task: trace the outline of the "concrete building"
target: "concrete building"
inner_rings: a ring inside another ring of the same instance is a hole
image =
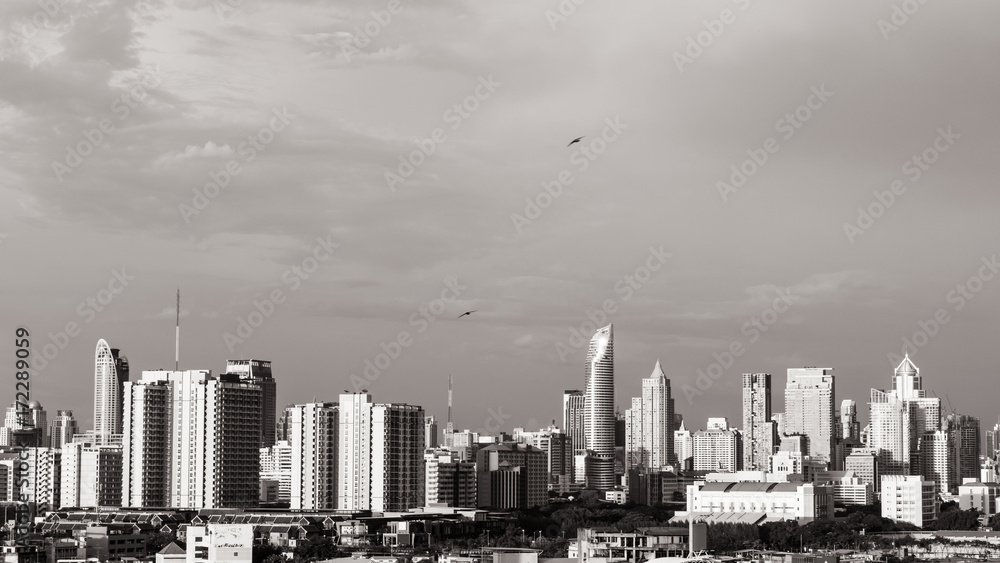
[[[742,408],[743,428],[743,468],[749,470],[764,470],[768,465],[770,456],[775,452],[777,437],[777,424],[772,420],[771,403],[771,373],[743,373],[743,403]]]
[[[548,476],[545,468],[547,463],[545,453],[536,447],[512,442],[507,442],[488,446],[479,450],[477,454],[477,506],[481,508],[506,509],[523,509],[543,505],[548,499]]]
[[[425,441],[425,447],[429,449],[435,449],[439,446],[438,431],[438,425],[435,416],[425,416],[424,426],[425,436],[424,443]]]
[[[62,454],[61,449],[45,448],[26,448],[18,455],[19,469],[24,467],[22,463],[27,463],[27,470],[20,470],[16,472],[18,484],[20,484],[18,499],[24,494],[23,502],[36,503],[38,511],[53,510],[59,507],[61,502]]]
[[[135,506],[154,506],[135,502],[152,496],[163,484],[161,475],[148,471],[150,463],[145,457],[155,454],[153,445],[166,440],[166,506],[176,508],[241,508],[254,506],[258,503],[260,482],[261,390],[258,385],[241,380],[237,374],[213,375],[207,370],[167,371],[143,371],[141,379],[132,386],[132,408],[135,413],[150,413],[130,417],[134,424],[122,441],[129,449],[127,464],[130,473],[125,492]],[[167,422],[165,429],[154,423],[153,406],[163,407]]]
[[[876,499],[872,485],[863,481],[851,471],[819,471],[813,477],[813,481],[820,484],[829,484],[833,486],[835,502],[847,505],[869,505],[874,503]]]
[[[295,405],[285,410],[289,412],[290,483],[290,509],[295,510],[324,510],[337,508],[339,419],[338,404],[330,402],[319,402]]]
[[[587,528],[578,529],[576,540],[570,540],[567,558],[576,559],[578,563],[606,563],[612,561],[636,563],[667,557],[685,557],[688,553],[688,527],[644,527],[632,532],[621,532],[601,529]]]
[[[100,443],[110,443],[112,435],[120,435],[122,431],[122,410],[124,383],[129,377],[129,364],[126,356],[120,353],[119,349],[110,347],[105,340],[100,339],[97,344],[95,356],[94,434]]]
[[[685,424],[682,420],[678,429],[674,433],[674,450],[677,461],[678,470],[682,471],[689,470],[693,470],[694,462],[694,443],[693,434],[685,428]]]
[[[694,456],[693,466],[695,471],[722,471],[733,472],[742,470],[743,455],[742,450],[742,438],[739,432],[734,429],[721,430],[717,429],[696,431],[693,436]]]
[[[341,393],[339,404],[339,432],[338,509],[347,510],[399,511],[423,506],[425,502],[424,448],[424,412],[421,407],[403,404],[374,404],[369,393]]]
[[[875,493],[879,492],[881,484],[881,475],[879,471],[879,458],[874,450],[861,448],[853,450],[845,459],[845,471],[851,472],[859,478],[860,482],[870,484]]]
[[[187,531],[187,543],[186,548],[188,563],[249,563],[253,560],[252,551],[254,541],[253,524],[209,524],[205,526],[188,526]]]
[[[586,487],[607,490],[615,487],[615,445],[616,422],[615,409],[613,325],[610,324],[597,330],[590,342],[586,361],[585,422],[585,448],[593,459],[591,465],[594,469],[591,480],[586,483]]]
[[[573,481],[574,467],[573,449],[570,437],[555,426],[550,426],[535,432],[526,432],[521,428],[514,428],[514,441],[531,445],[545,452],[548,460],[547,467],[549,478],[549,490],[554,490],[570,488]]]
[[[941,430],[935,432],[926,432],[919,438],[918,445],[920,461],[921,475],[926,479],[935,483],[937,494],[949,494],[957,491],[957,445],[954,441],[958,438],[956,434]]]
[[[835,381],[832,368],[821,368],[810,367],[788,369],[788,373],[785,394],[784,434],[802,434],[809,438],[810,454],[813,458],[829,462],[833,459],[835,436],[837,429],[835,421]]]
[[[949,433],[956,448],[956,474],[955,487],[967,479],[979,479],[981,443],[980,420],[976,417],[951,412],[943,421],[943,429]]]
[[[274,502],[291,503],[292,478],[292,448],[287,440],[279,440],[272,446],[260,449],[260,469],[261,481],[272,481],[278,484]]]
[[[61,451],[60,495],[59,507],[120,507],[122,502],[122,444],[102,444],[95,440],[81,440],[65,444]]]
[[[881,475],[881,517],[908,522],[920,528],[934,522],[938,517],[938,508],[935,483],[918,475]]]
[[[437,450],[425,452],[425,506],[438,505],[465,508],[474,508],[478,502],[476,481],[477,475],[475,462],[461,461],[457,454],[448,450]]]
[[[679,514],[674,517],[678,520],[697,518],[710,522],[742,522],[758,524],[766,520],[795,520],[802,524],[819,519],[831,519],[834,515],[834,492],[832,486],[808,483],[726,482],[703,482],[688,486],[687,497],[687,514]]]
[[[1000,498],[1000,484],[994,482],[986,483],[972,480],[968,480],[958,487],[959,507],[962,510],[976,509],[980,511],[983,517],[988,520],[988,519],[999,512],[1000,508],[997,504],[997,499]]]
[[[241,382],[257,385],[261,390],[261,409],[260,442],[259,447],[268,447],[274,444],[276,440],[276,383],[272,373],[272,366],[270,361],[251,359],[227,360],[226,373],[236,374]]]
[[[563,396],[563,428],[568,436],[573,452],[573,457],[586,451],[585,429],[586,413],[584,392],[580,390],[565,390]],[[574,469],[573,480],[583,484],[584,477],[581,471],[578,475]]]
[[[642,395],[632,399],[632,407],[625,412],[625,471],[640,467],[650,470],[658,471],[674,463],[673,425],[674,421],[674,400],[671,396],[670,384],[658,359],[650,376],[642,380]]]
[[[50,431],[50,447],[60,450],[63,445],[72,441],[74,435],[79,434],[79,428],[71,410],[59,410],[55,419],[52,421]]]
[[[922,380],[918,369],[906,355],[894,371],[893,386],[889,391],[871,389],[870,420],[867,446],[878,453],[881,474],[886,475],[909,475],[919,472],[921,461],[919,457],[919,439],[925,432],[935,432],[941,429],[940,399],[927,397],[922,387]]]
[[[840,433],[839,437],[843,440],[851,440],[860,441],[860,424],[857,418],[857,404],[855,400],[846,399],[842,401],[840,409]]]
[[[32,400],[26,403],[15,402],[7,409],[3,425],[0,429],[0,447],[47,447],[49,443],[48,431],[46,423],[46,412],[38,400]]]
[[[143,378],[138,381],[125,381],[123,387],[122,442],[123,468],[121,505],[128,507],[168,507],[170,502],[171,461],[173,398],[171,383],[168,379],[153,379]]]

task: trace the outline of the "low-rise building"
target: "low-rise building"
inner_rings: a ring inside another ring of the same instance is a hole
[[[661,557],[681,557],[688,553],[688,527],[648,527],[637,529],[633,532],[621,532],[612,529],[584,528],[578,529],[577,538],[570,541],[568,557],[577,559],[578,563],[608,563],[612,561],[640,562]]]
[[[998,513],[997,500],[1000,495],[1000,484],[996,483],[987,483],[971,480],[967,480],[958,487],[959,506],[961,510],[966,510],[974,508],[979,510],[986,519]]]
[[[882,475],[881,480],[881,517],[908,522],[918,527],[922,527],[935,521],[938,516],[938,505],[936,501],[936,485],[934,481],[925,479],[918,475]]]
[[[687,521],[692,518],[699,518],[709,522],[744,522],[758,524],[765,521],[786,520],[795,520],[802,524],[816,520],[832,518],[834,514],[834,495],[832,486],[808,483],[736,482],[700,482],[687,487],[687,513],[677,513],[671,522]]]

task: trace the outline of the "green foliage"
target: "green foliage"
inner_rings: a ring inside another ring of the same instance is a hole
[[[966,510],[950,510],[945,513],[943,510],[933,527],[938,530],[977,530],[979,526],[980,511],[976,509],[970,509]]]
[[[147,554],[154,555],[172,542],[176,540],[176,535],[172,532],[160,532],[149,536],[146,538],[146,546]]]
[[[264,544],[254,544],[252,548],[252,559],[253,563],[269,563],[274,557],[278,557],[284,560],[284,557],[281,555],[282,549],[269,543]]]

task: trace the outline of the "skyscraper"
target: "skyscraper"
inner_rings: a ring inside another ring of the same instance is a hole
[[[121,506],[129,507],[168,507],[170,502],[171,452],[172,390],[170,381],[165,379],[157,380],[143,377],[138,381],[127,381],[124,385],[123,407],[122,468],[123,473]]]
[[[38,400],[29,400],[26,411],[15,402],[7,409],[4,424],[0,429],[0,446],[41,447],[47,447],[49,443],[47,429],[46,412]]]
[[[976,417],[951,412],[946,418],[943,426],[952,437],[952,442],[956,450],[956,465],[955,480],[952,485],[956,488],[966,478],[978,479],[980,474],[980,420]]]
[[[693,436],[693,470],[698,471],[734,472],[742,470],[743,455],[742,450],[742,438],[739,432],[734,429],[724,430],[717,428],[695,432]]]
[[[50,443],[52,448],[59,449],[63,445],[72,441],[74,435],[79,433],[78,425],[73,416],[73,412],[69,410],[58,410],[56,418],[51,422]]]
[[[694,445],[693,436],[691,432],[685,428],[685,424],[682,420],[679,428],[674,433],[674,450],[677,461],[679,471],[693,470],[694,454]]]
[[[585,396],[582,390],[565,390],[563,396],[563,428],[570,441],[570,446],[573,451],[573,455],[585,455],[586,450],[585,431],[586,412],[585,407]],[[572,471],[574,481],[582,483],[584,479],[583,472]]]
[[[835,382],[832,368],[808,368],[789,368],[785,392],[784,432],[788,435],[800,434],[809,437],[810,456],[825,462],[831,462],[834,446],[835,420]]]
[[[268,447],[274,444],[276,440],[276,383],[272,375],[271,361],[249,359],[245,360],[227,360],[227,373],[233,373],[238,375],[241,381],[258,385],[261,389],[262,395],[262,409],[261,442],[260,447]]]
[[[998,418],[998,422],[991,430],[987,430],[986,435],[986,457],[996,460],[996,458],[1000,452],[1000,418]]]
[[[871,389],[868,447],[878,452],[880,473],[884,475],[911,475],[919,473],[921,465],[919,454],[919,439],[926,432],[935,432],[940,429],[940,399],[927,397],[923,388],[919,370],[909,358],[907,354],[894,371],[893,388],[888,391]]]
[[[612,489],[615,485],[614,461],[615,457],[615,431],[616,427],[614,377],[613,326],[610,324],[597,330],[591,340],[587,356],[586,376],[587,382],[585,394],[585,444],[594,469],[592,482],[587,483],[588,487],[603,490]]]
[[[854,400],[846,399],[842,401],[840,409],[840,436],[844,441],[851,440],[860,442],[860,425],[857,416],[857,405]]]
[[[123,387],[129,376],[129,367],[127,358],[116,348],[111,348],[105,340],[100,339],[97,344],[95,355],[95,368],[94,431],[96,439],[101,443],[111,443],[111,435],[120,435],[122,431],[122,415]]]
[[[437,448],[439,444],[438,437],[438,425],[435,416],[425,416],[425,447],[429,449]]]
[[[771,374],[765,373],[744,373],[743,379],[743,467],[747,470],[767,470],[770,456],[774,453],[777,438],[776,423],[772,421],[771,402]]]
[[[637,467],[657,471],[674,462],[673,434],[674,430],[674,400],[671,396],[670,384],[658,359],[650,376],[642,380],[642,396],[632,399],[632,408],[626,411],[626,469]]]

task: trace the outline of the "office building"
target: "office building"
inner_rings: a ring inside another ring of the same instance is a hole
[[[894,371],[893,388],[887,391],[871,389],[870,420],[867,446],[878,451],[881,475],[910,475],[919,473],[921,462],[919,450],[919,439],[925,432],[935,432],[941,429],[940,399],[927,397],[922,387],[922,380],[919,371],[909,358],[907,354]]]
[[[682,471],[693,470],[694,462],[694,442],[692,433],[685,428],[685,424],[682,420],[678,429],[674,433],[674,449],[677,460],[678,470]]]
[[[625,412],[625,470],[638,467],[657,471],[674,463],[673,433],[674,429],[674,400],[671,395],[670,384],[658,359],[650,376],[642,380],[642,395],[632,399],[632,408]]]
[[[952,440],[956,448],[956,475],[952,486],[956,487],[966,479],[979,480],[981,441],[980,422],[977,417],[955,413],[951,413],[944,419],[943,428],[952,436]]]
[[[763,470],[768,464],[769,457],[774,453],[777,439],[777,424],[772,420],[771,403],[771,373],[744,373],[743,378],[743,428],[743,467],[747,470]]]
[[[548,496],[548,478],[546,470],[546,457],[544,452],[534,446],[512,442],[489,445],[477,452],[477,504],[479,508],[491,508],[500,510],[532,508],[546,503]]]
[[[424,441],[426,449],[435,449],[439,446],[438,433],[438,425],[435,416],[425,416],[425,437]]]
[[[853,473],[862,483],[870,484],[874,493],[879,493],[881,482],[881,476],[879,470],[879,460],[876,452],[870,449],[860,448],[852,451],[845,459],[845,471]]]
[[[273,377],[271,362],[262,360],[250,359],[244,360],[228,360],[226,372],[236,374],[241,382],[257,385],[261,389],[262,403],[261,409],[262,414],[260,428],[261,442],[258,447],[268,447],[274,444],[276,440],[276,383]]]
[[[565,390],[563,396],[563,428],[570,440],[573,448],[581,451],[586,449],[586,442],[584,436],[586,422],[585,399],[585,395],[583,391],[579,390]],[[582,475],[579,480],[582,480]]]
[[[49,442],[46,419],[46,412],[38,400],[30,400],[27,404],[15,402],[7,409],[3,425],[0,429],[0,447],[47,447]]]
[[[987,521],[998,512],[997,499],[1000,498],[1000,484],[994,482],[986,483],[975,480],[967,480],[958,486],[958,494],[959,510],[965,510],[974,509],[978,510]]]
[[[861,437],[860,432],[860,425],[857,416],[857,405],[855,400],[846,399],[841,403],[840,414],[840,438],[845,441],[849,440],[860,441]]]
[[[1000,418],[997,423],[992,429],[986,431],[986,457],[994,459],[996,461],[997,457],[1000,456]]]
[[[592,459],[593,479],[586,483],[587,487],[602,490],[615,488],[615,435],[616,431],[614,369],[613,324],[597,330],[591,340],[587,355],[585,403],[585,447]]]
[[[811,457],[828,462],[832,460],[836,428],[835,423],[835,381],[832,368],[808,368],[789,368],[785,391],[784,434],[788,435],[799,434],[808,436],[809,440]]]

